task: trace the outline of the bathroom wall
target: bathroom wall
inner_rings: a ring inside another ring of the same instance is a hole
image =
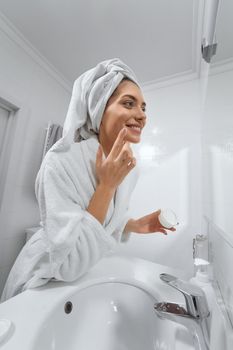
[[[62,123],[68,106],[70,95],[69,85],[59,75],[25,40],[22,36],[0,18],[0,98],[15,105],[18,109],[14,117],[15,133],[12,142],[12,150],[9,161],[2,205],[0,213],[0,294],[9,271],[25,241],[25,228],[37,225],[39,221],[39,215],[37,203],[34,192],[34,181],[40,165],[43,149],[43,144],[48,120]]]
[[[233,325],[233,281],[232,277],[233,255],[233,217],[232,213],[233,203],[233,187],[232,183],[233,175],[233,100],[232,96],[233,86],[233,60],[230,60],[221,66],[213,66],[209,75],[205,107],[203,115],[203,129],[202,133],[203,153],[203,212],[206,223],[206,230],[210,238],[210,260],[213,266],[213,271],[214,277],[218,284],[227,310]]]
[[[132,234],[127,243],[124,243],[116,250],[122,254],[135,255],[159,263],[185,270],[191,277],[193,270],[192,247],[192,240],[195,235],[200,232],[201,226],[201,132],[200,105],[200,89],[199,80],[193,79],[179,84],[175,81],[167,82],[164,87],[145,88],[144,96],[148,105],[147,114],[148,118],[147,125],[143,132],[141,145],[135,148],[138,154],[141,175],[132,197],[130,209],[133,217],[137,218],[152,212],[160,208],[172,208],[176,213],[179,220],[179,225],[176,232],[171,232],[167,236],[157,233],[146,235]]]

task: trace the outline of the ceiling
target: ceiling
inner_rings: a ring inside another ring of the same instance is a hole
[[[0,0],[0,11],[47,60],[53,65],[68,82],[73,82],[81,73],[94,66],[100,61],[111,58],[119,57],[135,71],[139,81],[143,83],[153,82],[181,74],[194,72],[198,70],[200,58],[200,49],[203,7],[203,0],[145,0],[141,1],[129,0],[120,0],[116,1],[110,0],[42,0],[38,1],[26,0]],[[226,54],[233,56],[233,51]],[[225,57],[223,52],[221,58]]]

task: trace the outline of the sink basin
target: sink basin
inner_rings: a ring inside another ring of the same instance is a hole
[[[32,350],[62,350],[66,349],[73,350],[81,349],[86,350],[94,350],[98,349],[105,350],[140,350],[144,349],[149,350],[159,349],[164,350],[190,350],[194,349],[192,337],[186,328],[178,325],[176,323],[158,318],[155,313],[153,307],[155,300],[149,295],[142,290],[130,285],[119,283],[106,283],[87,288],[74,295],[65,302],[60,304],[54,313],[48,316],[33,340]],[[65,304],[68,309],[69,314],[65,313]]]
[[[0,305],[0,317],[12,321],[12,330],[0,345],[1,350],[14,350],[19,348],[26,350],[156,350],[189,350],[200,349],[194,341],[193,335],[187,327],[171,321],[162,319],[155,313],[154,306],[155,302],[166,300],[181,304],[185,301],[181,294],[161,281],[159,277],[160,273],[166,273],[175,275],[180,278],[185,278],[184,272],[141,259],[114,255],[109,255],[96,264],[90,271],[77,281],[70,283],[53,281],[42,287],[28,290],[5,302]]]

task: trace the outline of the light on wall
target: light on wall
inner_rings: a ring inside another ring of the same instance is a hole
[[[157,128],[153,128],[152,131],[153,134],[159,134],[160,133],[158,128],[156,127]]]
[[[143,145],[142,145],[139,150],[139,155],[141,160],[155,160],[155,157],[161,155],[162,153],[158,146],[146,145],[147,144]]]

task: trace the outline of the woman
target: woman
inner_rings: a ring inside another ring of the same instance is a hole
[[[74,281],[86,272],[115,246],[117,242],[123,241],[129,237],[130,232],[141,233],[159,232],[167,234],[166,230],[161,225],[158,220],[159,210],[136,220],[129,217],[127,213],[130,196],[136,184],[137,176],[136,160],[130,147],[130,143],[140,143],[141,132],[146,123],[145,104],[140,87],[132,70],[117,58],[101,62],[95,67],[84,73],[75,81],[71,99],[63,130],[63,137],[49,150],[44,158],[37,176],[35,189],[40,211],[42,227],[26,244],[17,258],[8,277],[1,299],[2,302],[29,288],[33,288],[46,284],[49,280],[66,281]]]

